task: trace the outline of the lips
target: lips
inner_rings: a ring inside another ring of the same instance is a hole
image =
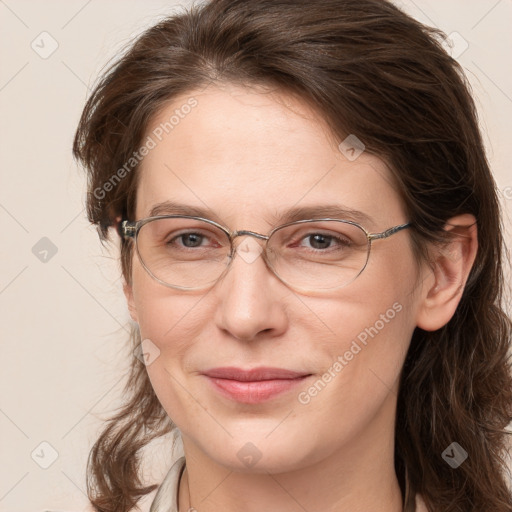
[[[268,400],[293,389],[299,385],[312,374],[294,371],[286,369],[263,367],[247,370],[231,367],[209,369],[204,374],[214,390],[218,392],[223,396],[232,400],[247,404],[256,404]]]
[[[246,370],[234,367],[224,367],[207,370],[204,374],[210,377],[215,378],[234,380],[244,382],[283,379],[294,379],[310,375],[306,372],[298,372],[286,369],[267,367],[262,367]]]

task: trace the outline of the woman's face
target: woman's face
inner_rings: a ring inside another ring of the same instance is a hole
[[[267,267],[257,250],[263,241],[243,236],[235,239],[240,248],[252,251],[253,257],[235,256],[227,273],[209,291],[181,291],[163,286],[145,271],[134,252],[132,284],[125,288],[132,316],[140,327],[141,337],[150,353],[147,371],[160,402],[181,432],[186,450],[237,471],[276,472],[305,467],[340,452],[356,464],[371,456],[361,447],[371,445],[378,450],[392,442],[399,375],[416,321],[419,300],[414,290],[418,277],[407,229],[388,239],[374,242],[367,267],[357,279],[345,287],[323,294],[300,293],[287,287]],[[142,161],[137,196],[136,220],[147,217],[156,204],[170,201],[208,210],[232,230],[251,230],[265,235],[280,222],[272,220],[290,208],[334,205],[364,213],[369,219],[361,224],[373,234],[408,221],[389,172],[379,157],[340,150],[328,135],[328,128],[304,103],[289,96],[225,85],[211,87],[177,98],[155,117],[147,132],[155,144]],[[217,367],[234,367],[247,370],[259,367],[282,368],[310,376],[289,383],[288,389],[259,400],[224,394],[204,372]]]

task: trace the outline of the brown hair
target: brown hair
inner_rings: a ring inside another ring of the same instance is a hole
[[[348,134],[356,134],[364,143],[367,151],[387,161],[396,179],[413,229],[409,230],[419,256],[425,258],[429,245],[443,243],[443,227],[448,218],[467,212],[477,218],[479,250],[458,308],[449,323],[433,333],[416,328],[401,375],[396,424],[395,469],[403,490],[405,467],[415,491],[421,493],[430,511],[512,512],[512,497],[507,485],[505,455],[509,443],[505,430],[512,418],[512,380],[508,355],[511,338],[511,322],[504,311],[503,275],[504,245],[497,193],[484,150],[471,91],[459,64],[442,49],[443,33],[419,23],[385,0],[212,0],[165,19],[143,33],[103,75],[86,104],[74,139],[73,154],[88,171],[87,213],[91,222],[98,225],[102,242],[108,239],[109,228],[123,218],[134,220],[137,164],[113,184],[111,176],[128,162],[143,141],[149,121],[167,101],[212,82],[233,82],[246,85],[260,84],[294,93],[315,106],[340,141]],[[129,397],[119,413],[112,417],[91,450],[88,467],[88,496],[98,512],[127,511],[156,486],[142,487],[139,471],[141,450],[152,440],[172,431],[174,426],[154,394],[144,365],[133,357],[126,390]],[[454,440],[469,452],[469,458],[455,471],[440,456]],[[130,283],[132,246],[123,239],[121,247],[122,268],[125,279]],[[134,330],[133,345],[141,342]]]

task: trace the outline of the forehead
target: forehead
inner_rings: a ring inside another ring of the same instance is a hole
[[[358,220],[385,218],[398,219],[403,212],[389,170],[383,161],[364,152],[354,160],[350,160],[339,148],[327,125],[317,113],[296,97],[227,85],[222,87],[211,86],[201,91],[194,91],[176,98],[161,109],[148,126],[144,140],[153,140],[152,148],[144,158],[139,168],[140,175],[137,193],[137,218],[148,217],[157,204],[168,202],[185,204],[211,212],[208,217],[243,225],[243,229],[256,228],[259,222],[270,224],[284,219],[283,211],[302,206],[304,219],[309,208],[328,205],[362,213]]]

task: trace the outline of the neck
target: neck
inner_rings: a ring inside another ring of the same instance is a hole
[[[329,512],[375,510],[382,512],[403,512],[403,499],[394,468],[394,428],[383,428],[381,418],[375,418],[364,432],[360,432],[338,449],[332,450],[315,462],[296,470],[284,472],[266,471],[259,473],[236,472],[216,463],[187,438],[183,437],[187,468],[183,476],[179,491],[179,512],[187,512],[191,509],[203,512],[237,512],[243,504],[244,512],[276,511],[283,512],[316,511]]]

